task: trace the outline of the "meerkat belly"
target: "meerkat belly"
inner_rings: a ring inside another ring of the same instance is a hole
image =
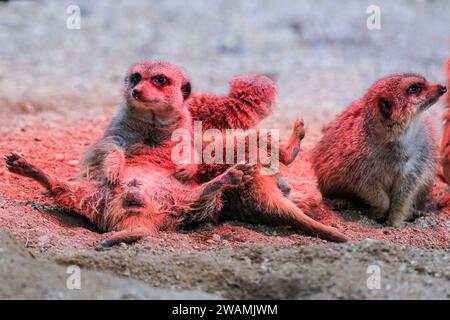
[[[144,164],[137,166],[130,166],[126,169],[124,183],[125,192],[131,193],[133,194],[132,198],[136,198],[139,205],[142,201],[143,206],[151,208],[155,208],[159,212],[171,210],[174,207],[183,203],[188,197],[190,190],[189,185],[184,185],[172,176],[173,171],[163,168]]]
[[[379,179],[373,178],[379,181],[384,190],[389,194],[396,183],[403,181],[405,177],[418,176],[422,175],[423,161],[423,148],[415,136],[413,136],[408,132],[397,141],[387,144],[377,155],[377,160],[372,163],[379,165],[374,171],[374,175]]]

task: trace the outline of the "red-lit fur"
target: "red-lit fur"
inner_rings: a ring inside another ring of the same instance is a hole
[[[239,129],[243,131],[256,128],[259,122],[271,114],[277,97],[277,87],[271,79],[263,75],[236,76],[230,83],[229,96],[219,96],[208,93],[195,93],[186,101],[193,121],[201,121],[203,132],[209,129],[217,129],[223,132],[227,129]],[[280,175],[277,175],[277,184],[281,191],[299,207],[310,215],[321,202],[322,198],[319,192],[308,193],[304,190],[292,192],[288,180]],[[300,145],[305,133],[303,121],[299,119],[295,124],[294,130],[287,144],[280,144],[279,159],[281,164],[288,165],[294,161],[300,150]],[[201,163],[198,168],[198,177],[200,181],[207,181],[224,172],[231,165],[223,164],[209,164]]]
[[[201,121],[203,132],[209,129],[216,129],[224,131],[227,129],[239,129],[244,131],[250,129],[255,128],[260,121],[272,113],[272,108],[275,102],[277,89],[275,83],[267,77],[262,75],[257,75],[253,76],[240,76],[233,79],[230,83],[230,90],[228,96],[220,96],[207,93],[193,93],[191,97],[186,101],[193,121]],[[198,177],[203,181],[208,181],[226,170],[230,165],[212,164],[200,164]]]
[[[205,184],[199,185],[191,181],[183,183],[173,177],[173,173],[178,170],[171,160],[171,153],[175,142],[170,141],[171,132],[177,128],[191,129],[190,117],[183,107],[184,102],[186,78],[174,65],[149,62],[133,66],[128,74],[127,78],[139,70],[142,74],[143,87],[147,87],[142,94],[148,96],[145,100],[136,102],[131,97],[131,89],[126,79],[125,97],[128,104],[124,107],[145,118],[129,118],[129,111],[125,110],[115,118],[104,138],[90,149],[87,162],[95,165],[74,180],[66,183],[54,178],[31,164],[15,153],[6,157],[6,164],[10,171],[36,180],[48,190],[60,207],[80,213],[85,216],[102,230],[116,232],[100,244],[107,247],[122,242],[132,242],[163,229],[175,229],[179,227],[209,221],[218,221],[224,218],[231,217],[254,222],[259,220],[277,224],[288,224],[299,230],[333,241],[346,241],[345,237],[333,228],[327,227],[306,216],[303,212],[284,196],[278,188],[275,176],[264,176],[254,171],[254,165],[235,165]],[[292,161],[304,135],[302,121],[298,121],[284,155],[287,162]],[[222,211],[225,191],[247,184],[248,188],[241,188],[240,193],[230,193],[227,197],[238,194],[243,207]],[[174,87],[163,90],[179,97],[161,96],[162,88],[153,88],[151,84],[156,69],[158,74],[164,74]],[[149,123],[156,120],[146,130],[138,121]],[[126,131],[129,126],[140,128],[138,132],[130,132]],[[152,133],[150,142],[142,137]],[[106,182],[102,177],[102,173],[107,176]],[[119,173],[112,177],[109,172]],[[118,140],[116,134],[121,134]]]
[[[444,130],[443,135],[441,140],[440,153],[441,174],[440,175],[443,180],[448,184],[450,184],[450,94],[447,92],[446,99],[446,110],[443,116],[444,124]],[[442,207],[449,206],[450,204],[450,194],[446,194],[440,201],[439,205]],[[445,67],[447,78],[448,87],[450,87],[450,58],[448,60]]]
[[[387,219],[391,226],[400,227],[411,214],[414,208],[421,210],[431,189],[435,176],[436,154],[436,146],[432,132],[432,127],[422,112],[436,102],[446,89],[442,85],[430,83],[420,75],[410,74],[389,76],[376,82],[361,99],[357,100],[328,126],[313,153],[313,166],[318,179],[320,191],[328,197],[344,196],[361,200],[370,206],[370,213],[373,218],[383,220]]]
[[[446,94],[446,111],[443,116],[444,124],[444,131],[441,142],[440,154],[441,156],[441,161],[443,172],[443,176],[446,183],[450,185],[450,94]],[[446,65],[446,72],[447,76],[448,86],[450,86],[450,58]]]
[[[120,112],[112,122],[103,138],[89,149],[80,173],[72,182],[62,182],[44,172],[16,154],[12,154],[6,157],[6,164],[10,171],[36,180],[48,190],[60,207],[83,214],[102,231],[114,231],[118,232],[103,242],[103,246],[114,245],[121,241],[131,242],[145,235],[153,234],[159,230],[177,227],[186,215],[192,220],[213,219],[218,215],[222,205],[221,193],[226,189],[247,182],[254,168],[250,165],[236,165],[212,180],[200,186],[194,183],[183,183],[173,177],[179,167],[173,164],[171,154],[175,142],[169,141],[174,130],[183,128],[189,132],[192,126],[189,114],[184,105],[184,101],[190,93],[186,90],[187,78],[176,66],[162,62],[146,62],[131,66],[125,82],[125,103]],[[154,81],[156,77],[165,77],[167,82],[164,86]],[[141,80],[132,84],[131,76],[139,72]],[[133,95],[136,88],[142,91],[138,99]]]

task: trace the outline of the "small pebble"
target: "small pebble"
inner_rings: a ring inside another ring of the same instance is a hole
[[[67,162],[69,163],[68,164],[72,166],[77,166],[79,162],[78,160],[71,160]]]

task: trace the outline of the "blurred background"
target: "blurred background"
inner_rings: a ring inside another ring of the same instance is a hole
[[[443,64],[450,54],[449,28],[450,24],[450,2],[445,0],[386,1],[276,0],[205,0],[125,1],[37,0],[0,2],[0,118],[8,117],[11,111],[18,114],[52,111],[84,116],[91,112],[115,110],[121,98],[121,85],[126,70],[131,63],[146,59],[164,59],[179,65],[188,73],[195,90],[227,94],[229,79],[238,74],[264,73],[272,77],[279,85],[279,103],[274,115],[268,122],[289,123],[299,114],[305,118],[308,127],[315,133],[353,100],[359,97],[378,78],[397,72],[418,72],[435,81],[444,81]],[[366,11],[369,5],[379,5],[381,16],[381,30],[369,30],[365,24],[369,15]],[[78,5],[81,9],[81,28],[72,30],[66,27],[68,5]],[[438,114],[442,111],[436,106],[429,112]]]

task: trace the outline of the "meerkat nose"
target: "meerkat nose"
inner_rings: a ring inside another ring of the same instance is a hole
[[[441,86],[440,91],[440,92],[442,95],[446,93],[447,92],[447,88],[445,86]]]
[[[132,94],[133,98],[136,98],[134,99],[139,100],[141,97],[141,91],[137,90],[138,89],[133,89]]]

